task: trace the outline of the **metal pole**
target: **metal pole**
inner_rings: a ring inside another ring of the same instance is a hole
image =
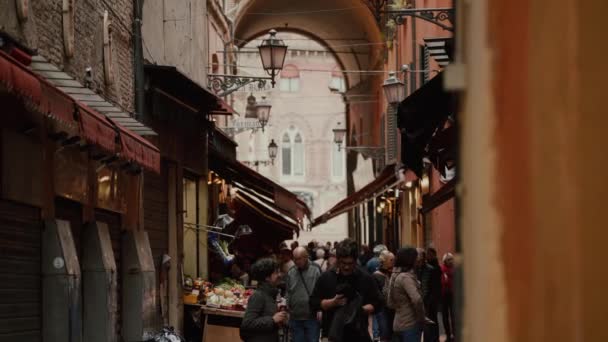
[[[135,105],[136,117],[139,121],[143,121],[144,117],[144,82],[143,47],[141,25],[142,27],[143,5],[143,0],[134,0],[133,4],[134,8],[133,33],[134,39],[133,45],[134,51],[134,75],[135,97]]]
[[[416,55],[417,47],[417,43],[416,22],[416,18],[412,16],[410,20],[411,20],[412,34],[412,63],[410,70],[416,70],[417,60],[417,53]],[[411,85],[410,94],[414,92],[417,88],[417,73],[410,73],[411,77]],[[416,8],[416,0],[411,0],[412,8]]]

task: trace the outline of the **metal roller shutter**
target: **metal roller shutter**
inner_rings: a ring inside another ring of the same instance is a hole
[[[95,221],[107,223],[109,230],[113,252],[117,269],[117,301],[118,299],[116,315],[116,334],[117,338],[116,341],[121,341],[122,304],[122,265],[121,261],[122,251],[122,223],[120,214],[101,209],[95,209]]]
[[[82,261],[82,252],[81,235],[83,224],[83,218],[82,205],[79,203],[65,198],[57,197],[55,200],[55,217],[58,219],[68,221],[70,224],[71,230],[78,255],[78,259]]]
[[[41,308],[42,304],[41,291],[41,230],[42,226],[39,209],[6,201],[0,201],[0,337],[0,341],[13,341],[28,342],[41,341]]]
[[[160,326],[162,321],[160,295],[161,297],[160,284],[160,275],[159,268],[163,253],[168,253],[168,183],[166,175],[166,168],[161,164],[161,175],[146,171],[144,175],[144,215],[145,229],[148,233],[156,272],[157,299],[156,297],[158,325]]]

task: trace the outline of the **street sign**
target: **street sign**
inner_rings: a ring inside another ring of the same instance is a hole
[[[255,129],[262,128],[261,124],[257,119],[251,118],[245,118],[241,119],[238,119],[232,120],[231,125],[227,127],[222,128],[224,129]]]

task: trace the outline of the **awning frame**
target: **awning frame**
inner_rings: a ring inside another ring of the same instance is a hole
[[[155,172],[160,173],[160,151],[153,145],[121,125],[83,104],[48,81],[24,66],[18,61],[3,51],[0,51],[0,83],[4,89],[0,89],[16,96],[27,105],[29,110],[40,113],[46,118],[52,118],[70,126],[79,128],[78,138],[84,140],[90,145],[98,147],[105,153],[134,162]],[[139,149],[140,153],[134,153],[128,149],[121,149],[118,143],[121,135],[137,142],[130,144],[132,151],[134,146]]]

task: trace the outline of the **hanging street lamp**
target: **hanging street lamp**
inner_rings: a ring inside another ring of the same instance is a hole
[[[256,109],[257,118],[261,126],[262,130],[263,131],[269,120],[270,116],[271,104],[267,101],[265,96],[262,96],[262,100],[255,105]]]
[[[268,146],[268,151],[272,166],[273,164],[274,166],[274,161],[278,154],[278,146],[275,142],[273,138]]]
[[[247,103],[245,111],[245,118],[257,119],[257,111],[256,107],[257,101],[254,95],[250,94],[247,98]]]
[[[254,166],[257,171],[259,171],[259,166],[261,165],[266,166],[270,165],[274,165],[274,161],[276,158],[278,154],[278,146],[274,140],[273,138],[268,146],[268,150],[269,160],[254,160],[242,161],[242,163],[248,166]]]
[[[369,156],[375,159],[379,159],[384,158],[385,148],[381,146],[346,146],[345,142],[346,135],[347,133],[347,129],[341,127],[341,123],[338,121],[338,127],[333,129],[334,139],[334,143],[336,143],[338,147],[338,151],[341,151],[343,149],[349,151],[354,151],[362,154],[365,156]],[[345,146],[342,146],[343,143]]]
[[[344,142],[345,136],[346,138],[347,130],[344,128],[335,128],[333,129],[334,137],[334,141],[338,146],[338,151],[342,150],[341,149],[341,146]]]
[[[386,79],[382,87],[384,91],[386,99],[389,104],[393,104],[401,102],[405,97],[405,87],[404,83],[399,80],[396,76],[396,72],[391,72],[388,79]]]
[[[268,80],[270,79],[273,89],[276,83],[275,78],[282,69],[284,64],[285,59],[288,48],[283,41],[276,36],[277,32],[275,29],[269,31],[268,37],[262,41],[258,48],[263,67],[270,77],[216,74],[208,74],[208,87],[212,89],[219,97],[224,97],[251,83],[257,83],[258,89],[264,89]]]
[[[287,47],[283,41],[276,37],[277,31],[273,29],[269,31],[269,35],[258,47],[264,70],[271,76],[271,83],[274,88],[275,83],[275,77],[283,67],[287,50]]]

